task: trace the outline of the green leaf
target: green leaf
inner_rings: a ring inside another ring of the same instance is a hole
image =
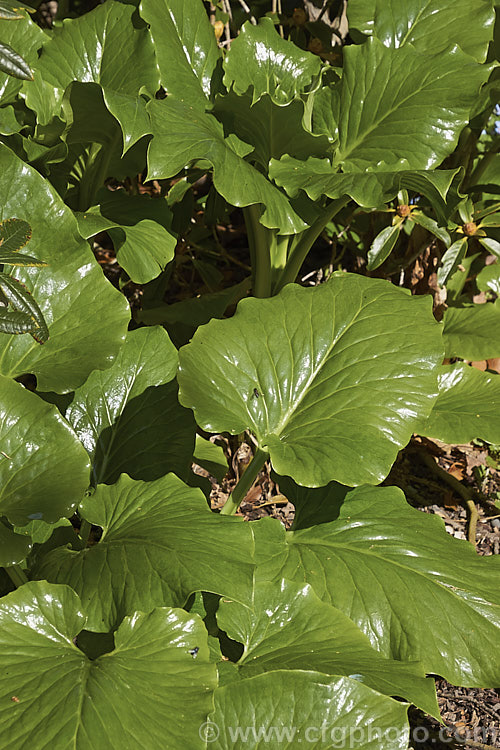
[[[121,225],[103,217],[98,207],[86,212],[75,212],[80,233],[83,237],[88,238],[108,229],[116,251],[118,262],[135,283],[144,284],[157,277],[165,268],[168,262],[173,259],[177,238],[169,232],[160,224],[150,219],[142,219],[134,225]]]
[[[30,225],[26,222],[13,218],[4,221],[0,223],[0,252],[15,253],[24,247],[30,240],[32,233]]]
[[[35,577],[70,585],[80,596],[88,614],[86,629],[99,632],[114,629],[123,617],[139,608],[146,611],[161,605],[183,606],[191,593],[201,590],[220,594],[240,601],[252,583],[253,569],[253,543],[250,527],[239,518],[218,515],[211,512],[201,491],[187,486],[172,473],[153,482],[137,482],[123,474],[115,485],[100,485],[93,496],[83,499],[79,510],[86,520],[103,528],[104,532],[100,542],[80,552],[60,548],[48,553],[34,573]]]
[[[469,114],[480,87],[487,80],[491,67],[477,64],[456,46],[445,55],[420,55],[409,45],[395,50],[387,48],[378,39],[370,39],[364,44],[347,46],[344,51],[344,73],[341,82],[337,85],[338,101],[336,105],[339,145],[334,162],[348,172],[371,170],[392,171],[429,169],[440,164],[455,148],[460,133],[469,120]]]
[[[467,304],[460,307],[449,307],[445,312],[443,320],[444,324],[443,337],[446,358],[458,357],[471,361],[475,361],[493,358],[500,356],[500,304],[497,300],[495,303],[473,304]]]
[[[61,516],[70,516],[88,486],[89,461],[86,454],[76,435],[57,409],[9,378],[0,376],[0,476],[0,515],[6,515],[13,524],[24,525],[33,519],[42,519],[49,522],[58,520]]]
[[[224,84],[228,89],[232,88],[238,94],[245,94],[251,87],[253,104],[265,94],[269,94],[273,102],[279,105],[285,105],[313,87],[319,79],[322,65],[319,57],[301,49],[291,42],[280,37],[271,19],[262,17],[257,26],[247,22],[243,25],[237,38],[233,41],[224,61]]]
[[[26,266],[43,267],[47,265],[45,262],[31,256],[25,254],[13,252],[4,249],[0,245],[0,263],[15,266]]]
[[[16,111],[12,105],[7,105],[0,108],[0,133],[3,135],[11,135],[19,132],[26,127],[21,121],[20,123],[16,115]]]
[[[15,565],[22,564],[29,552],[32,546],[31,539],[16,533],[0,521],[0,567],[7,567]]]
[[[419,52],[425,54],[433,54],[447,50],[452,44],[457,44],[468,54],[474,57],[480,62],[485,62],[489,43],[493,36],[495,14],[490,0],[480,0],[472,5],[469,0],[413,0],[403,4],[395,0],[349,0],[348,12],[349,26],[358,30],[367,35],[373,35],[379,39],[388,47],[398,48],[409,43]]]
[[[228,463],[223,450],[220,446],[196,434],[196,440],[193,460],[200,466],[207,470],[211,476],[215,477],[220,483],[228,472]]]
[[[441,367],[438,380],[439,386],[439,394],[428,419],[419,430],[419,433],[451,444],[466,443],[478,438],[497,444],[500,443],[500,424],[498,418],[500,407],[500,376],[487,373],[461,363]]]
[[[136,225],[117,229],[110,228],[109,233],[117,252],[117,259],[121,266],[135,283],[144,284],[157,277],[174,257],[177,238],[166,230],[160,225],[148,219],[140,220]]]
[[[495,263],[488,266],[485,266],[476,277],[476,283],[479,290],[484,292],[491,291],[500,296],[500,264]]]
[[[14,335],[28,333],[32,334],[39,330],[38,324],[34,320],[31,315],[21,312],[9,310],[0,307],[0,331],[5,334]]]
[[[187,102],[191,106],[203,111],[210,98],[215,69],[221,57],[221,53],[217,45],[213,27],[209,21],[201,0],[192,0],[188,5],[182,0],[141,0],[140,12],[145,21],[149,24],[158,62],[161,83],[167,93]]]
[[[333,482],[323,487],[313,489],[299,486],[289,477],[279,476],[273,473],[272,478],[278,485],[280,490],[295,507],[295,513],[292,527],[293,531],[334,520],[338,517],[340,509],[346,495],[352,488]]]
[[[269,175],[278,185],[284,188],[291,197],[296,197],[301,189],[315,202],[322,194],[334,199],[346,194],[352,197],[361,207],[379,207],[393,199],[401,189],[406,188],[419,192],[428,197],[434,204],[445,204],[446,195],[458,170],[383,172],[384,171],[345,174],[338,172],[327,159],[320,160],[312,157],[303,162],[285,154],[279,161],[272,158],[269,169]]]
[[[178,403],[175,377],[178,359],[177,351],[163,328],[155,327],[131,331],[112,366],[104,371],[94,371],[76,393],[66,412],[66,416],[89,454],[92,462],[92,484],[113,483],[125,472],[135,479],[149,480],[156,479],[171,471],[184,478],[189,474],[195,439],[195,426],[192,414]]]
[[[10,2],[10,0],[2,0],[0,3],[0,19],[5,20],[20,20],[25,17],[24,10],[28,10],[31,12],[35,12],[35,10],[29,6],[24,5],[13,2]]]
[[[41,582],[29,582],[0,601],[0,657],[4,666],[0,678],[0,690],[3,697],[2,720],[2,741],[13,750],[22,750],[28,735],[58,747],[88,750],[105,746],[111,750],[129,747],[131,741],[145,747],[183,747],[202,750],[205,746],[197,732],[212,707],[212,692],[217,685],[216,666],[209,663],[206,631],[200,618],[175,609],[159,608],[147,614],[138,612],[123,621],[114,636],[115,650],[92,661],[74,645],[73,638],[86,626],[78,596],[66,586],[56,586]],[[189,705],[189,722],[184,720]]]
[[[223,97],[217,97],[213,112],[224,125],[226,133],[235,133],[240,138],[254,147],[250,160],[258,162],[266,172],[271,158],[278,159],[285,153],[304,159],[310,156],[324,156],[329,147],[328,140],[323,136],[314,135],[304,127],[304,103],[300,100],[295,100],[284,106],[279,106],[274,103],[269,95],[265,94],[253,104],[250,96],[237,96],[233,91]]]
[[[28,337],[0,337],[1,373],[13,377],[29,372],[37,376],[37,390],[52,390],[60,393],[70,391],[82,384],[92,371],[110,366],[124,339],[130,313],[126,299],[105,279],[88,246],[78,235],[76,222],[71,213],[51,186],[40,174],[17,158],[6,146],[0,146],[0,194],[4,196],[0,211],[0,218],[18,215],[32,227],[33,235],[30,241],[30,251],[33,256],[42,258],[49,264],[47,268],[16,269],[15,276],[30,288],[49,327],[50,339],[42,348]]]
[[[420,211],[412,211],[410,218],[410,220],[423,227],[444,243],[447,248],[450,246],[451,242],[450,236],[446,230],[439,226],[437,222]]]
[[[21,20],[0,20],[0,39],[3,45],[7,45],[20,53],[28,66],[33,66],[38,57],[38,50],[47,38],[47,34],[25,14]],[[23,85],[22,81],[5,72],[0,72],[0,102],[2,106],[16,101],[17,95]]]
[[[396,662],[382,656],[372,648],[368,639],[347,616],[330,605],[320,601],[309,585],[300,585],[283,580],[272,583],[256,583],[248,607],[226,599],[220,604],[217,616],[218,625],[229,637],[242,643],[245,651],[238,662],[240,677],[247,677],[255,672],[288,669],[316,670],[331,675],[341,675],[356,679],[371,688],[387,695],[403,697],[434,716],[439,716],[433,680],[427,680],[420,664]]]
[[[180,350],[180,402],[194,409],[197,423],[208,432],[238,434],[249,428],[256,435],[260,448],[269,451],[276,472],[292,476],[300,484],[319,487],[334,479],[348,485],[379,482],[387,475],[398,451],[408,441],[419,414],[427,415],[436,395],[435,369],[442,359],[440,327],[434,322],[428,299],[413,298],[387,282],[339,272],[327,283],[309,290],[290,283],[273,299],[242,299],[233,318],[222,321],[214,320],[198,329],[191,342]],[[359,461],[361,446],[364,459]]]
[[[480,243],[488,252],[493,254],[500,260],[500,243],[493,239],[486,237],[477,237]]]
[[[290,552],[280,576],[302,583],[309,583],[319,597],[345,613],[368,637],[374,648],[386,657],[403,661],[421,661],[428,673],[439,674],[453,684],[484,687],[497,684],[500,671],[500,653],[484,648],[484,643],[497,643],[500,626],[500,599],[497,582],[500,570],[500,560],[497,556],[480,557],[468,542],[456,540],[445,532],[442,520],[410,508],[399,488],[389,487],[375,488],[361,487],[347,494],[337,521],[286,534]]]
[[[207,160],[214,168],[213,180],[215,188],[230,204],[240,207],[256,204],[263,204],[265,208],[260,220],[268,228],[278,228],[282,234],[292,234],[303,230],[307,226],[293,210],[287,198],[258,171],[240,157],[224,138],[222,125],[211,115],[198,112],[171,97],[165,100],[154,100],[147,105],[151,117],[153,137],[148,153],[148,179],[161,179],[174,176],[188,164],[200,159]]]
[[[279,748],[296,748],[301,741],[305,747],[350,747],[359,750],[403,750],[408,747],[409,733],[406,718],[407,706],[377,693],[353,679],[342,677],[332,678],[318,672],[294,670],[277,670],[218,688],[215,692],[215,709],[206,728],[207,739],[214,750],[242,750],[260,747]]]
[[[33,75],[31,69],[24,59],[11,47],[7,43],[0,42],[0,71],[15,78],[23,80],[33,80]]]
[[[4,273],[0,273],[0,289],[4,296],[15,310],[31,317],[36,325],[36,329],[31,333],[35,340],[40,343],[45,343],[49,337],[49,333],[45,319],[36,301],[32,296],[28,289],[18,280],[10,277]]]
[[[401,228],[401,221],[385,228],[377,235],[372,243],[368,252],[368,256],[367,270],[373,270],[379,267],[388,257],[396,244]]]
[[[171,338],[177,347],[184,345],[191,339],[196,329],[213,318],[222,318],[227,308],[247,295],[251,282],[248,277],[240,283],[217,292],[189,298],[169,305],[163,304],[150,308],[144,309],[138,313],[138,320],[149,326],[159,324],[164,324]]]
[[[59,116],[64,92],[71,82],[97,83],[102,87],[104,99],[109,110],[120,123],[123,132],[125,152],[143,134],[135,122],[130,120],[131,109],[138,107],[137,113],[143,125],[148,122],[138,103],[139,91],[144,87],[153,95],[158,87],[158,72],[151,38],[146,28],[135,28],[132,21],[133,6],[110,0],[76,19],[64,19],[60,26],[56,26],[48,43],[44,45],[41,57],[34,67],[37,73],[34,83],[25,85],[26,104],[37,112],[39,124],[47,124],[53,116]]]
[[[70,521],[66,518],[62,518],[53,523],[47,523],[41,520],[34,520],[23,526],[18,526],[14,527],[16,534],[30,537],[31,541],[35,544],[41,545],[48,541],[56,529],[63,528],[67,531],[69,530],[75,537],[76,534]]]
[[[456,272],[464,257],[467,250],[467,238],[460,238],[451,245],[444,254],[441,260],[441,265],[437,273],[437,281],[440,286],[445,286],[449,278]]]

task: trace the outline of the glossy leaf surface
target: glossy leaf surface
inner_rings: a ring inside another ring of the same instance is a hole
[[[28,65],[35,63],[38,57],[37,52],[48,35],[24,13],[24,17],[20,20],[0,20],[0,39],[2,43],[7,44],[21,55]],[[14,78],[8,73],[0,71],[0,103],[4,105],[15,101],[17,95],[23,84],[22,80]]]
[[[462,363],[440,367],[439,382],[439,394],[428,419],[420,429],[419,433],[450,443],[466,443],[477,438],[496,444],[500,443],[500,423],[498,417],[500,406],[500,376],[479,371]]]
[[[407,442],[419,414],[427,414],[435,398],[435,370],[442,357],[440,329],[431,316],[428,300],[412,298],[385,282],[347,274],[337,274],[326,284],[311,290],[288,284],[278,296],[268,300],[242,299],[233,319],[211,322],[198,329],[191,342],[180,350],[180,402],[194,410],[197,423],[207,431],[237,434],[248,428],[254,432],[261,447],[269,451],[276,472],[292,476],[298,483],[317,487],[334,479],[348,485],[379,482],[386,476],[399,448]],[[363,462],[358,458],[363,445]]]
[[[167,93],[187,102],[192,106],[204,110],[211,93],[214,72],[221,55],[217,45],[213,27],[209,21],[201,0],[192,0],[189,4],[182,0],[142,0],[140,7],[141,15],[149,25],[159,66],[161,83]]]
[[[146,29],[135,29],[130,18],[135,9],[131,6],[109,0],[83,16],[75,19],[66,19],[54,31],[50,42],[45,45],[39,61],[35,67],[38,74],[33,84],[26,85],[27,104],[38,112],[39,119],[44,113],[42,124],[47,123],[55,115],[59,115],[64,92],[71,82],[96,83],[102,87],[105,101],[112,114],[127,128],[120,105],[124,102],[119,97],[125,97],[125,115],[129,114],[126,104],[126,97],[137,98],[139,91],[143,86],[153,95],[158,87],[158,75],[152,42]],[[51,109],[47,112],[46,103],[50,97]],[[108,102],[107,91],[111,95]]]
[[[290,154],[300,159],[305,159],[311,156],[324,156],[329,148],[328,140],[323,136],[314,135],[304,127],[304,103],[300,100],[295,100],[286,105],[278,106],[267,93],[253,104],[250,96],[237,96],[233,92],[223,97],[217,97],[214,112],[224,125],[226,133],[233,132],[245,142],[251,144],[254,148],[250,158],[260,164],[266,172],[271,158],[278,159],[284,154]]]
[[[402,188],[408,188],[424,194],[436,205],[444,204],[447,193],[457,172],[456,170],[439,170],[435,172],[422,170],[408,171],[390,171],[340,173],[332,166],[328,160],[311,157],[304,161],[285,155],[279,160],[272,159],[269,168],[270,177],[292,197],[297,196],[302,189],[312,200],[317,200],[320,196],[325,195],[331,198],[338,198],[345,194],[353,198],[360,206],[377,207],[392,200]]]
[[[215,750],[242,750],[261,746],[274,747],[295,747],[303,740],[312,747],[339,747],[343,745],[358,750],[407,750],[409,734],[406,718],[406,706],[371,690],[353,679],[343,677],[331,678],[318,672],[295,670],[279,670],[260,675],[217,689],[215,693],[215,712],[211,714],[206,736]]]
[[[181,102],[166,98],[166,100],[149,102],[148,109],[151,117],[153,137],[148,153],[148,179],[161,179],[174,176],[188,164],[200,159],[207,160],[214,168],[213,181],[217,190],[230,204],[241,207],[256,204],[263,204],[265,208],[260,221],[267,227],[280,229],[282,234],[291,234],[304,229],[306,225],[293,210],[286,197],[259,172],[238,155],[231,143],[225,140],[222,126],[213,116],[199,112]]]
[[[123,474],[116,484],[109,486],[100,485],[92,497],[85,498],[80,507],[82,517],[105,530],[100,542],[80,552],[59,548],[47,555],[36,572],[36,577],[70,585],[80,596],[88,616],[87,630],[106,631],[116,627],[123,617],[132,613],[138,608],[147,611],[156,606],[183,606],[190,593],[200,590],[218,593],[239,600],[244,590],[251,586],[253,571],[253,542],[249,526],[239,519],[211,514],[201,490],[189,487],[172,474],[152,482],[137,482]]]
[[[301,583],[308,582],[320,598],[338,608],[357,624],[380,653],[392,659],[421,661],[427,672],[441,675],[454,684],[483,686],[497,684],[500,672],[500,654],[484,648],[484,643],[497,643],[500,632],[500,599],[497,582],[500,571],[500,560],[497,556],[480,557],[468,542],[455,540],[445,532],[441,519],[423,514],[409,507],[402,493],[397,487],[359,488],[346,496],[337,520],[287,535],[290,553],[281,575]]]
[[[173,259],[177,238],[166,230],[162,225],[150,219],[142,219],[132,225],[121,225],[101,215],[98,208],[90,211],[76,213],[80,234],[86,238],[93,236],[101,231],[108,230],[115,247],[118,262],[134,282],[138,284],[145,284],[157,277],[165,268],[168,262]]]
[[[3,453],[0,457],[0,515],[6,515],[12,523],[23,525],[36,518],[54,522],[64,515],[70,515],[77,503],[81,500],[88,485],[88,458],[76,435],[57,409],[9,378],[0,375],[0,449]]]
[[[175,376],[178,360],[177,351],[162,327],[137,329],[128,333],[126,341],[112,366],[104,371],[94,371],[78,390],[65,414],[88,452],[92,462],[92,484],[115,482],[121,473],[127,473],[135,479],[148,480],[157,479],[171,471],[183,477],[189,473],[195,438],[195,426],[191,413],[178,404]]]
[[[408,169],[429,169],[438,165],[455,147],[460,132],[469,120],[470,111],[480,87],[489,76],[489,68],[476,63],[458,48],[449,51],[447,55],[421,55],[410,46],[394,49],[387,48],[378,39],[370,39],[364,45],[347,47],[344,51],[344,75],[338,86],[337,120],[339,145],[334,161],[346,172],[382,169],[386,171]]]
[[[37,301],[49,328],[50,338],[43,348],[28,336],[0,337],[1,373],[14,377],[28,372],[36,375],[39,390],[69,391],[80,385],[93,370],[109,367],[123,342],[130,315],[127,302],[104,277],[88,246],[78,235],[76,223],[70,211],[47,181],[36,171],[22,162],[5,146],[0,146],[0,192],[4,197],[0,212],[0,219],[15,216],[28,222],[33,232],[29,247],[31,254],[48,262],[47,268],[17,268],[14,275],[27,285]]]
[[[320,601],[310,587],[282,580],[274,583],[256,583],[251,600],[246,606],[225,600],[220,604],[217,616],[219,627],[235,640],[243,643],[244,652],[238,663],[241,678],[262,670],[269,671],[286,668],[321,671],[326,674],[352,677],[383,694],[403,697],[436,716],[439,712],[432,681],[426,679],[421,664],[397,662],[383,657],[372,648],[368,640],[348,617],[330,605]]]
[[[410,44],[418,51],[424,54],[434,54],[448,49],[453,44],[457,44],[467,53],[481,62],[485,60],[489,42],[492,38],[495,16],[491,0],[481,0],[472,4],[467,0],[408,0],[403,3],[397,0],[349,0],[348,16],[350,26],[366,34],[375,36],[387,46],[397,48]]]
[[[145,745],[184,747],[200,750],[205,747],[198,734],[198,728],[212,707],[211,693],[216,685],[216,667],[208,662],[207,634],[201,620],[179,609],[159,608],[147,614],[137,613],[123,621],[115,634],[115,649],[92,661],[74,645],[73,639],[86,625],[78,597],[69,587],[31,581],[3,599],[0,604],[0,657],[4,666],[0,679],[0,688],[3,698],[0,716],[3,740],[12,750],[21,750],[30,736],[54,747],[89,750],[106,746],[112,750],[130,747],[131,737]],[[189,727],[184,720],[186,704],[190,715]],[[196,659],[189,653],[196,648]]]
[[[498,301],[494,303],[470,304],[459,307],[449,307],[445,312],[443,319],[444,326],[443,335],[446,358],[457,357],[472,361],[494,358],[500,355],[500,305]]]
[[[232,88],[238,94],[244,94],[251,88],[253,104],[265,94],[269,94],[275,104],[286,105],[314,84],[320,74],[321,62],[319,57],[300,49],[293,43],[280,37],[272,20],[268,18],[261,18],[257,27],[248,22],[243,25],[239,35],[233,42],[224,62],[224,83],[228,89]]]
[[[29,66],[23,58],[9,45],[3,42],[0,42],[0,72],[21,80],[33,80],[32,72]]]

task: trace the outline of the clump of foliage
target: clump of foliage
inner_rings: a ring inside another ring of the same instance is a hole
[[[32,80],[33,78],[31,69],[24,59],[8,44],[0,40],[0,71],[10,76],[23,80]],[[0,19],[5,20],[14,21],[23,19],[23,11],[32,9],[27,6],[13,3],[8,0],[3,0],[0,3]]]
[[[0,730],[5,746],[181,748],[258,747],[234,737],[235,727],[294,727],[290,748],[312,728],[320,728],[325,743],[361,727],[380,730],[355,746],[389,750],[408,747],[408,703],[439,717],[433,674],[463,686],[497,686],[500,680],[499,633],[499,557],[480,558],[471,544],[449,537],[439,519],[412,509],[399,488],[380,485],[414,432],[448,442],[499,441],[500,376],[469,368],[467,362],[500,356],[498,177],[500,166],[491,121],[497,90],[495,11],[491,0],[410,0],[348,0],[350,39],[339,58],[325,59],[281,36],[271,17],[245,23],[230,46],[220,47],[202,0],[143,0],[138,7],[111,1],[43,32],[26,14],[14,24],[0,21],[0,37],[20,51],[34,72],[32,82],[0,77],[0,188],[2,215],[34,228],[31,250],[50,264],[45,269],[18,267],[7,296],[29,279],[51,334],[44,348],[25,336],[0,335],[0,563],[4,571],[0,604]],[[240,208],[246,225],[251,279],[169,306],[164,301],[178,241],[193,231],[194,186],[202,177],[210,184],[202,206],[208,227]],[[201,436],[207,434],[252,435],[255,454],[220,514],[212,511],[191,470],[193,458],[221,477],[227,469],[222,451]],[[292,531],[272,517],[246,523],[234,513],[266,461],[296,510]],[[361,260],[356,273],[335,269],[327,282],[307,289],[296,282],[300,269],[319,236],[336,237]],[[132,322],[128,302],[103,276],[87,241],[104,231],[110,235],[125,282],[144,285],[144,307]],[[432,295],[413,295],[399,283],[423,248],[432,248],[442,322],[435,320]],[[140,194],[137,173],[168,187],[155,197]],[[27,374],[37,379],[35,392],[16,382]],[[487,302],[472,301],[479,289]]]
[[[0,332],[14,334],[30,333],[37,342],[42,343],[48,340],[48,328],[40,308],[26,287],[16,279],[4,272],[0,272],[0,300],[4,306],[0,311]],[[31,228],[27,222],[15,219],[11,219],[0,223],[0,265],[4,265],[24,267],[39,267],[47,265],[36,258],[17,252],[27,244],[31,236]],[[11,309],[6,309],[10,303]]]

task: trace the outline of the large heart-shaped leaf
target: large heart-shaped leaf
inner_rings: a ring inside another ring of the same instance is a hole
[[[468,54],[483,62],[486,58],[488,45],[493,36],[495,17],[492,1],[488,0],[480,0],[472,5],[469,0],[412,0],[403,4],[397,0],[349,0],[348,15],[350,27],[380,39],[386,46],[396,48],[410,44],[421,53],[432,54],[446,50],[453,44],[457,44]]]
[[[28,247],[30,254],[47,262],[48,266],[41,268],[17,268],[14,275],[27,286],[40,306],[49,328],[50,338],[42,347],[29,336],[0,336],[1,373],[14,377],[28,372],[36,375],[39,390],[67,392],[79,386],[93,370],[110,366],[124,339],[130,314],[126,299],[114,289],[104,277],[87,244],[79,237],[75,219],[50,184],[36,171],[18,159],[10,149],[0,145],[0,193],[3,197],[0,213],[0,220],[13,217],[25,219],[34,231]]]
[[[217,616],[218,625],[229,637],[242,643],[245,649],[238,663],[240,678],[262,670],[269,671],[286,668],[321,671],[326,674],[351,677],[386,695],[403,697],[435,716],[439,716],[434,681],[426,678],[421,664],[398,662],[385,658],[372,648],[368,640],[348,617],[330,605],[320,601],[309,585],[300,585],[283,580],[273,582],[257,583],[254,587],[251,601],[245,606],[226,599],[220,604]]]
[[[342,506],[337,520],[288,534],[289,556],[279,575],[301,583],[308,582],[321,599],[344,612],[368,637],[375,649],[392,659],[421,661],[427,672],[441,675],[454,684],[473,686],[495,686],[500,678],[500,652],[484,648],[484,643],[497,643],[500,635],[500,597],[498,586],[500,563],[498,556],[480,557],[468,542],[456,540],[445,532],[441,519],[414,510],[407,504],[402,492],[395,487],[371,488],[364,487],[348,493]]]
[[[0,40],[14,49],[21,55],[29,66],[37,61],[37,52],[47,38],[47,34],[24,13],[21,20],[0,20]],[[0,71],[0,101],[2,105],[14,102],[22,86],[22,81],[13,77],[5,72]]]
[[[209,432],[227,431],[235,435],[247,429],[253,430],[261,447],[269,452],[276,472],[292,476],[298,483],[317,487],[334,479],[350,486],[365,483],[378,483],[387,475],[399,449],[409,440],[419,414],[428,415],[437,391],[435,369],[442,359],[441,330],[432,317],[429,299],[411,297],[385,281],[340,273],[322,286],[307,289],[291,284],[271,300],[242,299],[233,318],[222,321],[213,320],[198,330],[190,343],[180,350],[180,401],[194,410],[197,423]]]
[[[439,394],[428,419],[419,429],[419,433],[450,443],[467,443],[477,437],[492,443],[500,444],[500,422],[498,416],[500,412],[500,375],[484,373],[461,362],[454,365],[441,367],[438,380]]]
[[[471,110],[480,87],[488,78],[491,67],[479,64],[456,47],[444,55],[421,55],[409,45],[398,49],[386,48],[378,39],[372,38],[362,45],[346,47],[344,51],[344,71],[342,80],[337,86],[334,118],[338,125],[339,147],[334,161],[346,172],[379,169],[394,171],[405,169],[429,169],[440,164],[445,157],[454,150],[459,134],[468,121]]]
[[[161,605],[183,606],[190,593],[200,590],[217,593],[240,601],[243,592],[251,586],[253,570],[253,540],[249,526],[240,519],[216,515],[211,512],[201,491],[187,486],[172,474],[147,483],[135,481],[124,475],[112,486],[100,485],[94,495],[81,502],[80,511],[86,520],[103,528],[104,532],[100,542],[80,552],[60,548],[48,553],[35,573],[35,577],[68,584],[80,595],[88,616],[87,630],[106,631],[115,628],[123,617],[139,608],[146,611]]]
[[[153,139],[148,150],[148,179],[160,179],[174,176],[189,163],[200,159],[207,160],[214,168],[213,182],[217,190],[230,204],[241,207],[256,204],[263,204],[265,208],[260,220],[266,227],[277,228],[284,234],[290,234],[304,230],[307,226],[294,211],[285,195],[274,186],[258,171],[237,154],[230,143],[225,139],[222,125],[211,115],[199,112],[185,104],[172,98],[150,101],[148,108],[152,122]]]
[[[134,27],[131,17],[135,10],[133,6],[109,0],[105,4],[99,5],[92,11],[76,19],[65,19],[60,26],[55,28],[50,42],[45,44],[39,61],[34,67],[37,74],[33,83],[25,84],[26,99],[27,105],[36,111],[40,124],[46,124],[54,116],[59,116],[63,96],[66,89],[72,81],[100,84],[107,107],[120,123],[124,134],[124,147],[129,148],[147,129],[147,116],[144,110],[137,106],[139,90],[144,87],[153,95],[160,84],[152,42],[147,29]],[[135,121],[138,116],[142,125],[141,129]]]
[[[192,0],[188,4],[183,0],[142,0],[140,11],[142,16],[150,26],[150,31],[156,52],[162,85],[168,93],[179,99],[184,100],[190,105],[203,110],[207,104],[212,90],[212,80],[217,64],[221,57],[221,53],[217,45],[213,27],[209,21],[201,0]]]
[[[158,327],[140,329],[130,332],[112,367],[104,371],[93,371],[83,386],[76,390],[73,400],[66,412],[66,418],[74,428],[92,460],[92,480],[94,484],[115,482],[121,473],[127,473],[135,479],[149,480],[156,479],[172,471],[185,478],[190,469],[195,441],[195,425],[191,413],[179,405],[175,380],[178,358],[177,351],[164,330]]]
[[[315,84],[319,77],[321,69],[321,61],[319,57],[301,49],[290,41],[282,39],[278,33],[272,20],[264,17],[260,19],[259,24],[255,26],[248,22],[243,25],[238,36],[233,42],[224,61],[224,83],[228,89],[232,88],[238,94],[245,94],[251,87],[252,91],[252,104],[267,93],[276,104],[285,105]]]
[[[445,356],[449,358],[458,357],[472,361],[476,361],[494,358],[500,356],[500,304],[498,300],[494,303],[474,304],[466,304],[459,307],[449,307],[445,312],[443,320],[444,324],[443,338],[445,347]]]
[[[208,661],[207,633],[201,620],[179,609],[159,608],[147,614],[137,612],[123,621],[114,635],[115,649],[92,661],[74,645],[73,639],[86,625],[78,597],[69,587],[31,581],[0,601],[0,656],[3,667],[0,677],[2,742],[12,750],[20,750],[35,737],[38,746],[92,750],[103,747],[118,750],[136,745],[144,747],[183,747],[196,750],[206,747],[198,732],[212,706],[212,692],[217,684],[216,667]],[[184,720],[189,705],[189,721]]]
[[[50,522],[71,514],[87,488],[89,464],[87,456],[76,435],[57,409],[9,378],[0,375],[0,514],[8,517],[11,522],[21,526],[27,524],[30,519],[43,519]]]
[[[352,748],[356,750],[404,750],[408,747],[409,731],[406,718],[406,705],[381,695],[353,679],[344,677],[332,678],[315,671],[281,670],[267,673],[221,687],[215,691],[215,709],[203,730],[211,748],[218,750],[244,750],[260,748],[290,748],[307,747]]]

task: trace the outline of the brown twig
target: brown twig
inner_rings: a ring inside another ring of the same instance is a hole
[[[272,13],[275,14],[282,14],[281,0],[272,0]],[[283,26],[280,24],[278,27],[279,32],[281,37],[283,38],[284,37]]]
[[[257,23],[256,18],[252,15],[251,10],[245,1],[246,0],[239,0],[239,2],[241,6],[245,12],[249,17],[250,22],[254,25],[258,24]]]
[[[476,541],[477,522],[479,517],[479,513],[474,500],[474,494],[472,490],[464,485],[457,479],[437,464],[433,457],[423,449],[413,444],[412,449],[419,455],[426,466],[438,477],[448,484],[456,493],[460,498],[468,513],[469,518],[468,522],[467,537],[468,541],[475,545]]]

